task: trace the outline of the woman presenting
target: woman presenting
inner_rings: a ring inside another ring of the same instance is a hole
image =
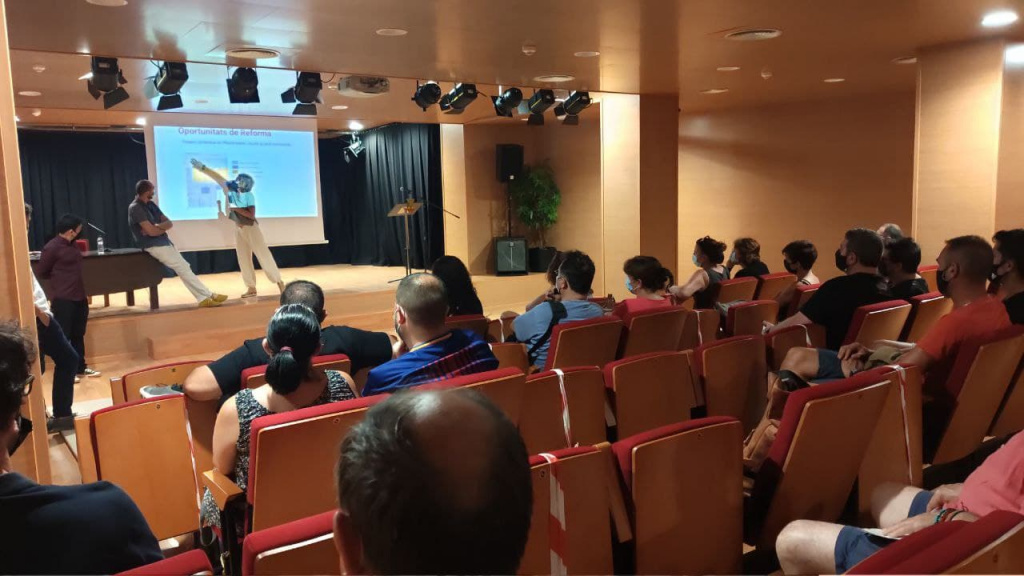
[[[228,216],[235,224],[236,252],[243,279],[248,289],[241,298],[253,297],[257,295],[255,274],[252,257],[255,254],[268,279],[277,285],[280,291],[284,291],[284,284],[274,258],[267,245],[255,216],[256,210],[255,199],[252,190],[254,186],[254,179],[248,174],[241,173],[231,182],[196,159],[191,159],[192,166],[219,184],[223,191],[228,209]]]

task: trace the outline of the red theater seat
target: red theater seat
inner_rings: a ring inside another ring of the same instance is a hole
[[[799,312],[805,303],[806,304],[818,289],[821,284],[807,285],[800,284],[796,288],[792,298],[788,305],[786,313],[786,317],[792,316]]]
[[[312,362],[313,368],[324,370],[333,370],[343,372],[351,375],[351,362],[348,356],[343,354],[315,356]],[[266,365],[247,368],[241,372],[241,379],[249,389],[255,388],[267,383],[265,375],[267,367]]]
[[[926,266],[920,266],[917,273],[924,279],[926,280],[930,292],[937,292],[938,290],[937,280],[936,280],[938,269],[938,265],[930,265]]]
[[[775,300],[754,300],[729,307],[726,319],[726,334],[737,336],[745,335],[760,336],[763,332],[763,327],[765,322],[775,323],[777,319],[779,306]]]
[[[526,374],[532,370],[529,361],[527,348],[525,344],[512,342],[507,343],[501,342],[495,342],[490,344],[491,351],[499,361],[498,369],[511,368],[516,368]]]
[[[755,294],[755,299],[769,300],[774,299],[781,293],[795,283],[797,279],[795,275],[787,272],[778,273],[763,275],[758,278],[759,283],[758,288]]]
[[[420,386],[419,389],[428,390],[432,389],[475,388],[499,407],[514,424],[518,425],[525,392],[526,375],[515,367],[461,376]]]
[[[213,568],[205,552],[199,548],[174,556],[170,558],[149,564],[130,570],[119,573],[117,576],[189,576],[201,574],[213,574]]]
[[[790,349],[799,347],[820,348],[825,348],[825,331],[823,326],[815,324],[790,326],[776,332],[764,336],[767,351],[769,364],[771,371],[778,371],[781,365]]]
[[[753,430],[763,413],[767,389],[767,371],[764,339],[760,336],[736,336],[701,346],[695,352],[694,356],[696,368],[700,378],[702,395],[709,416],[727,416],[735,418],[742,423],[745,431]]]
[[[877,340],[898,340],[911,310],[911,305],[905,300],[893,300],[856,308],[843,344],[849,344],[857,342],[872,348]]]
[[[474,332],[482,338],[486,340],[488,336],[489,323],[489,319],[482,315],[462,315],[460,316],[451,316],[446,319],[445,325],[450,329],[468,330]]]
[[[698,405],[698,398],[692,351],[654,353],[623,359],[610,363],[604,368],[605,384],[609,391],[611,404],[616,417],[618,438],[623,438],[666,425],[685,421],[690,419],[692,409]]]
[[[949,313],[953,307],[952,299],[945,298],[940,292],[932,292],[916,296],[910,299],[912,310],[899,339],[905,342],[916,342],[935,325],[941,317]]]
[[[549,349],[544,369],[584,366],[596,366],[601,367],[615,359],[623,329],[623,324],[618,318],[606,316],[586,320],[560,323],[554,326],[550,338]]]
[[[626,357],[655,352],[664,352],[677,350],[686,320],[687,311],[679,307],[672,306],[642,311],[632,314],[629,325],[625,327],[622,343],[620,357]]]
[[[712,289],[715,291],[715,303],[727,303],[737,301],[744,301],[753,300],[758,286],[758,279],[751,277],[745,277],[726,280],[714,285]]]
[[[718,312],[714,310],[687,310],[684,322],[683,331],[679,342],[678,351],[692,350],[703,344],[713,342],[717,337],[721,318]]]
[[[243,542],[242,576],[324,575],[340,574],[339,558],[333,539],[333,520],[336,512],[332,510],[323,513],[252,533],[246,536]]]
[[[606,441],[606,430],[605,413],[606,397],[603,373],[598,367],[568,368],[563,371],[564,399],[558,374],[553,371],[538,373],[527,378],[522,410],[519,419],[519,429],[527,448],[528,453],[532,454],[568,448],[576,444],[588,446]],[[564,419],[563,400],[568,411],[568,424]]]

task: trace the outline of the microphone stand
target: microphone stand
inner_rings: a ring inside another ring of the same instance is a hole
[[[429,256],[430,248],[429,244],[430,232],[430,218],[428,214],[425,218],[423,244],[427,253],[424,258],[424,270],[426,273],[428,264],[427,259]],[[433,208],[451,216],[457,219],[462,219],[458,215],[440,206],[430,203],[428,195],[424,195],[424,205],[429,208]],[[416,193],[411,187],[407,192],[405,187],[401,185],[400,190],[403,197],[406,197],[408,191],[408,198],[415,199]]]

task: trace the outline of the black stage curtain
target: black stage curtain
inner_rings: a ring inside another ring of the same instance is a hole
[[[396,124],[373,130],[363,135],[366,151],[350,163],[344,160],[343,150],[350,144],[348,138],[319,139],[320,178],[326,245],[275,247],[271,249],[280,268],[342,263],[384,265],[402,265],[404,230],[396,220],[385,217],[391,206],[402,198],[401,187],[415,191],[417,199],[430,204],[428,219],[426,211],[410,220],[413,265],[420,268],[443,253],[443,234],[439,126]],[[30,248],[38,251],[54,233],[58,216],[68,212],[76,213],[104,230],[106,247],[114,248],[134,246],[127,221],[127,207],[134,197],[135,182],[148,176],[145,143],[142,134],[18,130],[25,198],[35,208],[29,234]],[[233,249],[184,253],[197,273],[219,273],[239,270]],[[96,232],[90,230],[86,234],[95,247]]]

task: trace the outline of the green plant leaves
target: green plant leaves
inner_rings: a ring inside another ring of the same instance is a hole
[[[524,166],[522,173],[510,183],[510,191],[518,218],[523,224],[539,233],[542,245],[544,245],[544,232],[558,221],[558,210],[561,200],[560,191],[555,181],[553,171],[549,165],[545,163],[534,167]]]

